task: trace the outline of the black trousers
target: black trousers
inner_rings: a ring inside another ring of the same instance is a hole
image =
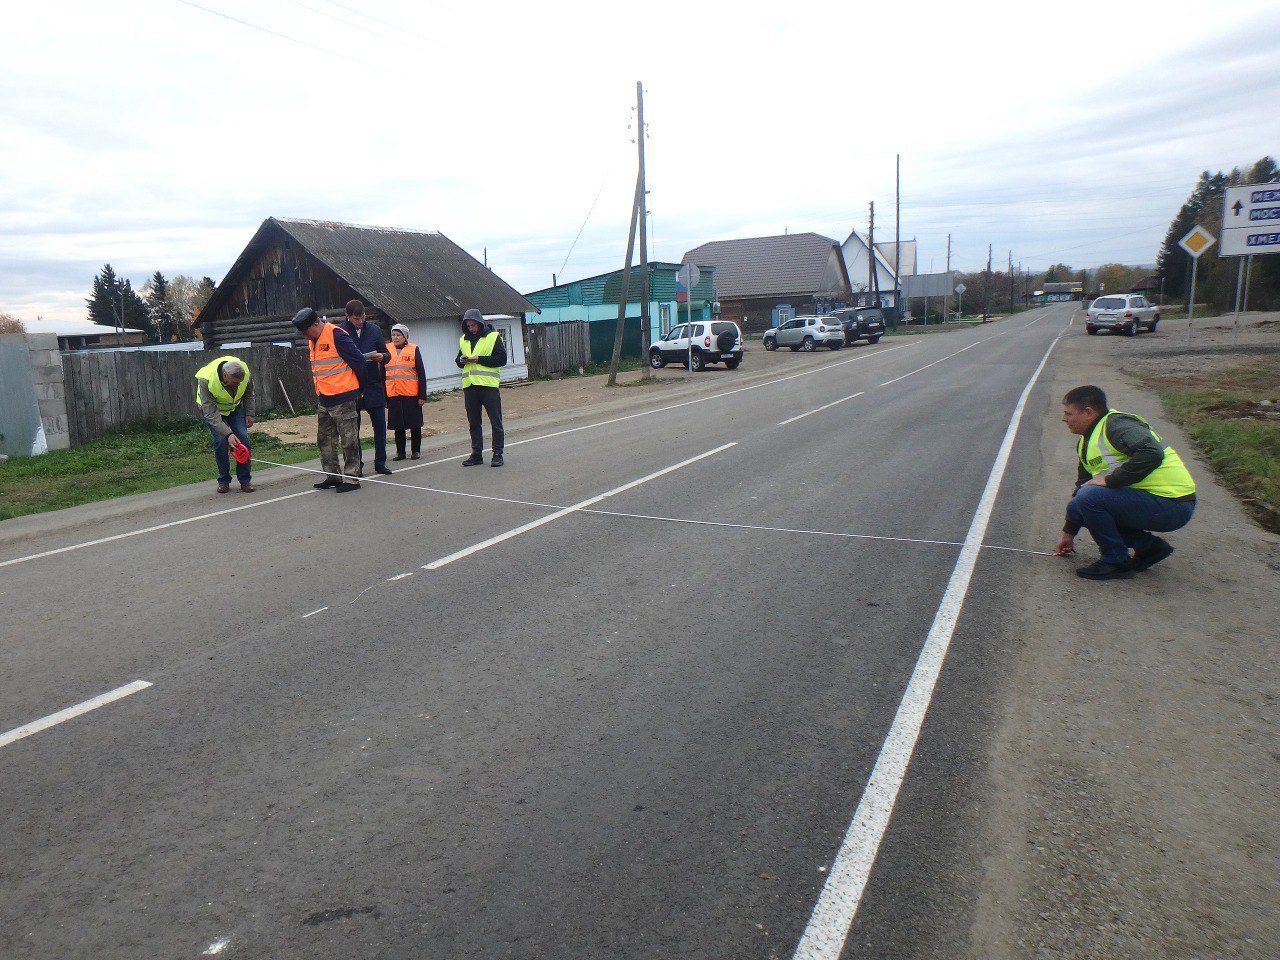
[[[482,410],[488,414],[492,433],[492,452],[496,455],[503,455],[505,435],[502,418],[500,388],[474,385],[463,388],[464,404],[468,420],[473,455],[479,456],[483,452]]]
[[[408,432],[412,444],[411,450],[414,455],[419,454],[421,449],[422,433],[421,426],[408,429],[394,429],[394,440],[399,458],[404,458],[406,451],[406,432]]]

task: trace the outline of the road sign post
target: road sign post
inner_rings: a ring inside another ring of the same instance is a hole
[[[687,313],[688,321],[686,330],[687,346],[687,360],[689,371],[693,373],[692,356],[693,333],[692,316],[692,291],[694,286],[700,279],[700,269],[694,264],[683,264],[677,274],[677,284],[685,288],[686,292]]]
[[[1280,253],[1280,183],[1229,186],[1224,194],[1222,246],[1220,256],[1239,256],[1233,342],[1238,341],[1238,331],[1243,303],[1247,304],[1248,281],[1246,260],[1250,261],[1254,254]]]
[[[1187,329],[1187,340],[1190,341],[1195,292],[1198,257],[1216,242],[1215,238],[1197,224],[1179,241],[1179,245],[1192,259],[1192,274],[1188,306]]]
[[[962,315],[963,294],[968,287],[962,283],[956,285],[954,289],[958,296],[957,322],[961,319]]]

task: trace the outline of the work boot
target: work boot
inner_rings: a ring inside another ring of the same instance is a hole
[[[254,488],[251,482],[240,483],[241,492],[249,493],[254,492]]]
[[[492,456],[490,467],[502,467],[504,464],[504,459],[502,453],[497,453]]]
[[[1128,562],[1120,564],[1114,564],[1100,560],[1079,568],[1075,571],[1077,575],[1083,578],[1094,580],[1127,579],[1132,578],[1133,572],[1129,567]]]
[[[230,487],[230,482],[225,482],[219,481],[217,484],[217,492],[221,494],[229,491]]]
[[[1174,548],[1166,541],[1155,536],[1153,544],[1145,549],[1136,551],[1129,564],[1129,568],[1135,572],[1142,572],[1167,558],[1174,552]]]
[[[410,457],[414,460],[418,460],[420,457],[420,451],[413,451]]]
[[[466,467],[478,465],[483,465],[483,459],[481,455],[477,453],[473,453],[470,457],[462,462],[462,466]]]
[[[313,484],[314,489],[327,489],[336,487],[342,482],[337,478],[329,475],[325,480]]]
[[[390,459],[394,462],[406,460],[406,456],[402,453],[398,453],[398,454]]]
[[[392,470],[384,465],[380,466],[375,466],[375,472],[382,475],[390,475],[394,472]]]
[[[360,489],[361,484],[357,482],[344,482],[346,481],[338,483],[335,488],[336,492],[341,493],[354,491]]]

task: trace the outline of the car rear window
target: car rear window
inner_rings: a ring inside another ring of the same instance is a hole
[[[725,332],[736,333],[736,326],[731,322],[719,321],[721,322],[713,322],[712,327],[712,332],[715,336]]]
[[[1118,309],[1126,306],[1126,302],[1125,298],[1117,297],[1101,297],[1094,301],[1093,307],[1103,309]]]

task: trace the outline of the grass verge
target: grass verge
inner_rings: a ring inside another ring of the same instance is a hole
[[[1159,392],[1166,410],[1200,448],[1221,480],[1239,497],[1262,527],[1280,534],[1280,421],[1274,413],[1280,390],[1280,357],[1266,356],[1246,365],[1206,374],[1147,376],[1142,381]],[[1271,399],[1271,407],[1260,406],[1259,400]]]
[[[106,435],[71,449],[30,457],[14,458],[0,464],[0,520],[54,510],[115,497],[203,481],[213,484],[217,477],[208,429],[199,421],[175,418],[139,426],[124,432]],[[262,432],[250,430],[252,454],[281,463],[298,463],[317,457],[314,444],[286,444]]]

